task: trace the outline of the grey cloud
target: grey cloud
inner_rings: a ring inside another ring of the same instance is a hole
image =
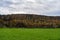
[[[19,12],[19,11],[27,12],[27,13],[46,14],[46,15],[53,11],[54,12],[55,10],[59,10],[60,9],[60,0],[16,0],[16,1],[15,0],[3,0],[4,1],[0,0],[0,7],[3,7],[3,8],[6,7],[7,9],[11,13],[15,11],[15,12]],[[4,10],[4,9],[3,10]],[[4,11],[3,11],[4,12]],[[8,14],[8,13],[7,14]]]

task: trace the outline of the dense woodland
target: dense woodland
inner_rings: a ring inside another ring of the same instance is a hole
[[[3,28],[60,28],[60,16],[49,16],[39,15],[27,14],[12,14],[10,15],[0,15],[0,27]]]

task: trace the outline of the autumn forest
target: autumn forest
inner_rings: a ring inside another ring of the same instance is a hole
[[[49,16],[39,15],[27,14],[12,14],[10,15],[0,15],[0,27],[3,28],[60,28],[60,16]]]

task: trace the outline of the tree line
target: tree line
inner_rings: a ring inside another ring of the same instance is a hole
[[[14,14],[10,15],[0,15],[0,27],[2,28],[6,27],[4,28],[60,28],[60,17],[58,16],[50,16],[38,15],[26,14]]]

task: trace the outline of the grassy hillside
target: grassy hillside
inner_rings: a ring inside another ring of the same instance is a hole
[[[0,40],[60,40],[60,29],[32,29],[20,28],[16,29],[18,28],[11,28],[13,29],[5,28],[0,28]]]
[[[15,27],[20,28],[18,27],[31,28],[60,28],[60,16],[49,16],[39,15],[27,14],[13,14],[11,15],[0,15],[0,26],[5,27]]]

